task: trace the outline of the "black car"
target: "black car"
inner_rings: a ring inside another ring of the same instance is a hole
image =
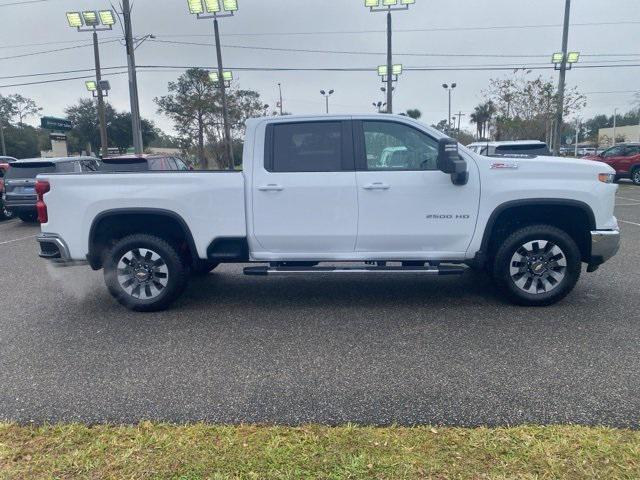
[[[35,184],[37,175],[44,173],[76,173],[100,171],[100,160],[92,157],[65,157],[63,158],[41,159],[29,159],[12,162],[4,178],[5,189],[4,204],[6,209],[26,222],[35,222],[37,218]]]

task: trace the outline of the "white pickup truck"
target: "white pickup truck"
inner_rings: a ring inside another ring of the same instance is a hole
[[[378,274],[392,274],[437,275],[461,275],[468,267],[488,273],[510,300],[522,305],[549,305],[568,295],[578,281],[583,262],[591,272],[617,252],[620,234],[614,212],[615,194],[614,171],[604,163],[549,157],[494,158],[477,155],[437,131],[406,117],[389,115],[291,116],[248,120],[243,158],[244,171],[200,171],[39,175],[37,184],[41,256],[62,263],[88,262],[93,269],[104,269],[105,282],[113,296],[127,307],[141,312],[165,309],[183,291],[190,275],[209,271],[224,262],[264,264],[243,269],[249,275]]]

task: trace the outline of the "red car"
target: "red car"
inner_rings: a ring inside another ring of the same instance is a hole
[[[598,155],[592,155],[584,157],[585,159],[603,162],[615,169],[617,178],[630,178],[635,185],[640,185],[640,143],[626,143],[614,146],[604,151]]]

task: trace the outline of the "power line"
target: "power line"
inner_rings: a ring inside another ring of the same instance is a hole
[[[394,29],[394,33],[440,32],[441,31],[459,31],[492,30],[527,29],[542,28],[559,28],[563,26],[562,24],[526,24],[524,25],[507,25],[485,26],[451,27],[439,27],[412,29]],[[334,35],[357,34],[386,33],[386,30],[352,30],[348,31],[314,31],[292,32],[258,32],[236,33],[227,33],[221,36],[226,37],[238,36],[242,37],[255,36],[279,36]],[[639,25],[640,21],[616,21],[614,22],[594,22],[574,23],[570,25],[573,27],[601,26],[622,25]],[[171,34],[161,36],[168,37],[208,37],[211,35],[195,34]]]
[[[93,42],[89,43],[85,43],[68,47],[64,47],[55,49],[45,50],[34,52],[26,53],[4,57],[0,57],[0,60],[5,60],[14,59],[44,54],[65,51],[89,46],[93,46]],[[116,40],[111,40],[100,42],[98,43],[102,45],[121,41],[118,39]]]
[[[375,68],[367,67],[302,67],[228,67],[237,71],[260,72],[354,72],[374,72]],[[443,71],[514,71],[514,66],[461,66],[457,67],[445,66],[407,66],[403,70],[418,72]],[[162,71],[169,72],[194,68],[207,69],[213,69],[213,66],[207,66],[183,65],[179,66],[169,65],[139,65],[140,72],[157,73]],[[45,84],[84,79],[94,78],[90,76],[78,76],[55,79],[0,85],[0,88],[5,88]],[[610,68],[627,68],[640,67],[640,62],[635,64],[597,65],[588,65],[574,66],[573,69]],[[555,69],[553,65],[548,66],[527,66],[515,68],[517,70],[542,70]],[[77,71],[71,70],[57,73],[53,72],[31,74],[13,77],[42,76],[56,74],[73,73]],[[127,73],[127,71],[106,73],[105,75],[119,75]],[[105,70],[127,68],[123,66],[104,67]],[[77,72],[93,70],[88,68]],[[593,94],[602,92],[589,92]],[[0,77],[7,79],[12,77]],[[636,91],[628,91],[633,94]]]
[[[67,77],[59,79],[45,80],[23,83],[12,84],[4,85],[0,85],[0,89],[3,88],[19,87],[26,86],[56,83],[75,80],[80,80],[93,79],[96,77],[92,75],[88,76]],[[114,72],[103,74],[103,76],[110,76],[126,74],[129,72],[127,71],[120,72]]]
[[[225,44],[220,46],[227,48],[268,51],[309,53],[336,54],[381,56],[386,54],[382,52],[356,51],[334,50],[306,49],[275,47],[249,46],[243,45],[229,45]],[[466,58],[550,58],[549,54],[495,54],[491,53],[485,54],[434,53],[395,53],[396,56],[427,57],[440,57],[447,58],[451,57]],[[193,46],[203,46],[210,47],[216,45],[212,43],[191,42],[183,41],[163,40],[157,39],[149,39],[149,42],[164,44],[184,45]],[[596,57],[621,56],[640,57],[640,53],[630,54],[582,54],[583,57]],[[614,60],[617,61],[626,61],[624,60]]]
[[[17,48],[29,47],[36,46],[55,45],[62,44],[72,44],[85,43],[78,40],[67,40],[65,41],[54,41],[44,42],[30,43],[20,44],[0,45],[0,49]],[[104,40],[119,38],[118,39],[122,37],[109,36],[111,37],[100,37]]]
[[[3,7],[13,6],[26,5],[38,3],[44,3],[52,0],[20,0],[22,1],[17,1],[9,3],[6,3],[0,4],[0,8]]]
[[[0,80],[23,78],[42,76],[55,75],[69,74],[74,73],[79,73],[92,71],[96,70],[93,68],[89,68],[87,69],[67,70],[63,71],[47,72],[42,72],[30,74],[24,74],[5,76],[0,76]],[[128,68],[125,64],[124,66],[106,67],[102,67],[102,70],[116,69],[123,68]]]

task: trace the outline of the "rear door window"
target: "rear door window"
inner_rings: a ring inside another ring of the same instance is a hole
[[[271,125],[269,129],[265,161],[265,167],[268,171],[277,172],[329,172],[349,170],[353,170],[353,155],[346,152],[346,144],[352,145],[350,131],[350,122],[334,121],[306,122],[278,124]]]

